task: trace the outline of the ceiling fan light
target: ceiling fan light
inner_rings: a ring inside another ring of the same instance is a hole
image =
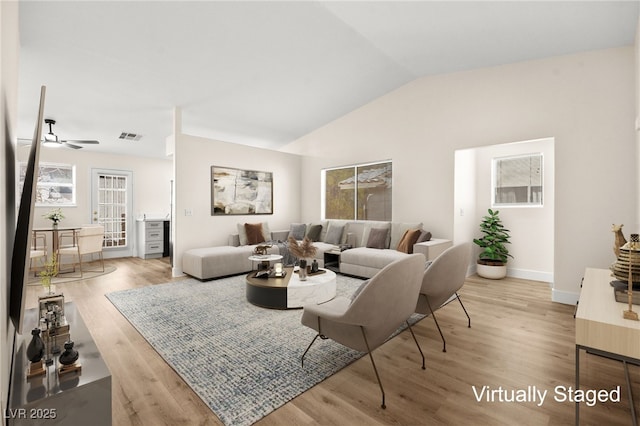
[[[45,142],[49,142],[58,143],[58,136],[52,133],[48,133],[44,135],[44,140]]]
[[[44,138],[46,139],[42,142],[43,146],[47,147],[51,147],[56,148],[61,146],[62,144],[56,140],[52,140],[47,138]]]

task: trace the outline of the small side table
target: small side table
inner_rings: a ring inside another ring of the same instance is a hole
[[[270,254],[265,255],[252,255],[247,258],[252,261],[252,270],[253,268],[253,262],[260,262],[258,265],[258,269],[269,269],[272,261],[273,262],[283,259],[283,255]]]
[[[335,272],[339,272],[340,262],[340,258],[342,251],[338,248],[328,250],[324,252],[324,268]]]

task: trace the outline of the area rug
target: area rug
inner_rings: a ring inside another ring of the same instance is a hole
[[[305,367],[301,366],[300,357],[315,335],[314,331],[300,324],[302,310],[274,310],[257,307],[246,301],[244,275],[204,282],[193,279],[114,292],[106,295],[114,305],[226,425],[250,425],[365,354],[347,348],[330,340],[318,341],[305,357]],[[351,295],[363,281],[358,279],[337,275],[337,291],[339,295]]]

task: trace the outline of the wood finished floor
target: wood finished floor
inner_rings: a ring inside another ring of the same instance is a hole
[[[555,386],[574,386],[575,360],[573,307],[550,302],[550,288],[543,283],[514,279],[492,281],[473,276],[468,279],[460,294],[472,319],[472,328],[467,328],[466,318],[458,303],[452,303],[436,313],[447,340],[447,353],[442,352],[442,342],[432,319],[427,317],[413,328],[425,354],[428,369],[421,371],[419,354],[410,334],[406,331],[373,352],[386,393],[387,410],[380,409],[380,392],[368,357],[364,357],[324,381],[259,421],[259,425],[310,425],[314,424],[361,425],[569,425],[574,423],[574,403],[553,401]],[[105,261],[118,269],[108,275],[58,286],[67,300],[75,302],[112,373],[112,405],[114,425],[221,425],[220,421],[173,370],[120,314],[103,294],[108,292],[180,280],[171,278],[167,259],[146,260],[125,258]],[[631,422],[623,367],[620,363],[581,352],[581,385],[583,389],[611,389],[621,386],[621,402],[598,403],[593,407],[581,406],[581,425],[627,425]],[[534,386],[548,393],[544,404],[476,401],[472,386],[516,390]],[[640,399],[640,367],[629,366],[634,394]],[[28,286],[27,308],[36,307],[40,286]],[[291,342],[303,351],[309,342]]]

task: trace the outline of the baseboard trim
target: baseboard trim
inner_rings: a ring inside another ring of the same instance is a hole
[[[556,290],[557,289],[552,289],[552,301],[555,302],[575,306],[578,302],[580,294],[576,293]]]
[[[554,282],[553,273],[538,271],[519,269],[511,268],[507,268],[507,276],[510,277],[529,280],[545,282],[550,284]]]

